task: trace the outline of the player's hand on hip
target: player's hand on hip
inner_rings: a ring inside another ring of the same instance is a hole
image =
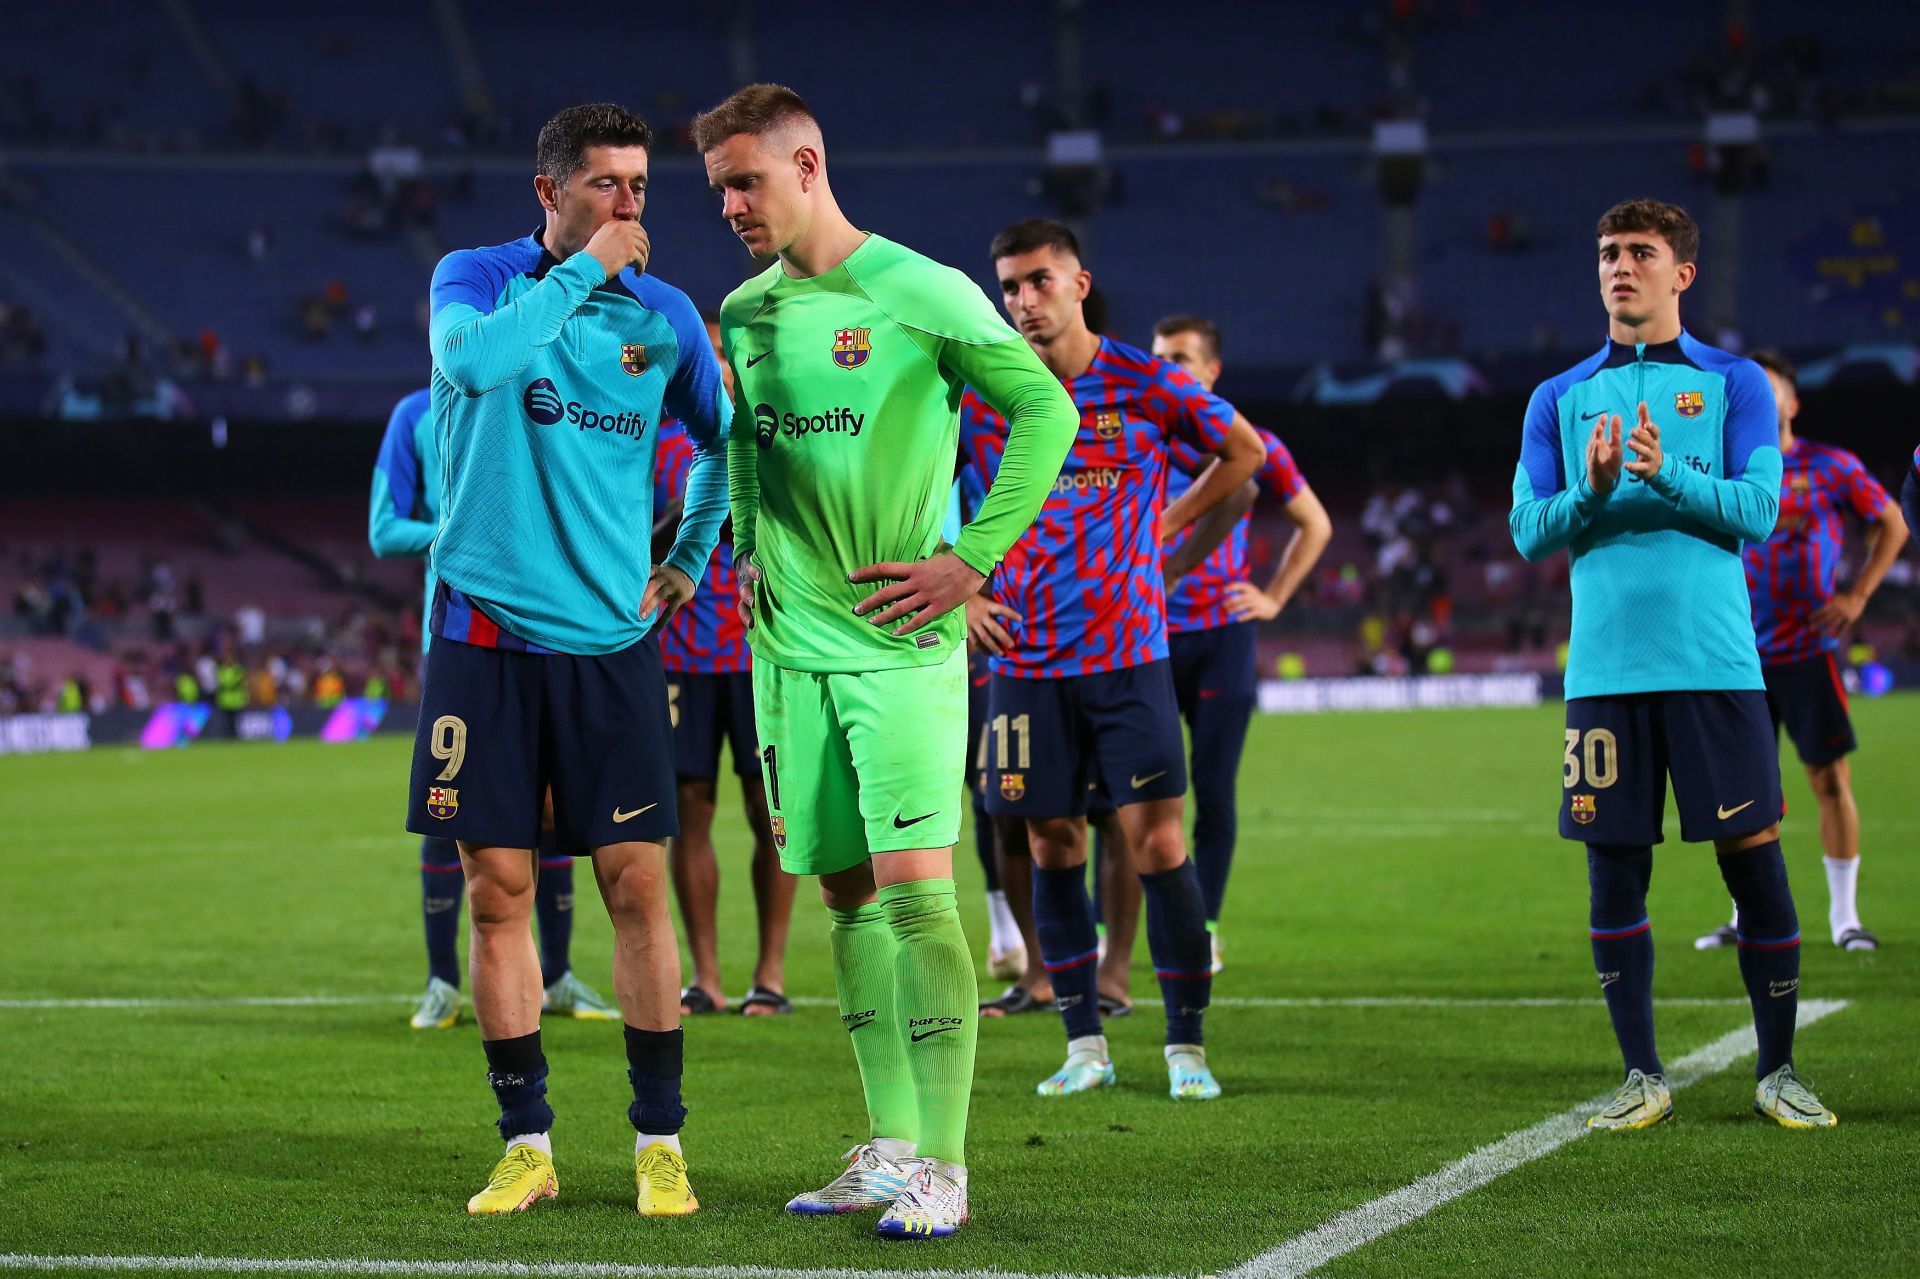
[[[1023,620],[1016,611],[985,596],[976,594],[965,601],[968,638],[969,647],[993,656],[1003,656],[1014,647],[1015,641],[1000,619],[1007,619],[1017,625]]]
[[[658,612],[658,626],[665,626],[682,605],[690,601],[695,592],[695,585],[683,570],[662,563],[652,569],[639,608],[639,615],[642,621],[652,618]]]
[[[881,562],[856,569],[847,579],[852,583],[891,582],[853,607],[853,612],[878,627],[897,622],[891,633],[900,637],[935,621],[977,594],[986,578],[950,550],[942,550],[919,562]]]
[[[1588,482],[1595,492],[1603,497],[1609,494],[1617,485],[1623,464],[1622,423],[1620,416],[1602,414],[1590,435],[1586,452]]]
[[[1853,592],[1838,593],[1810,615],[1809,622],[1821,631],[1835,635],[1844,635],[1857,623],[1864,610],[1866,602],[1865,598]]]
[[[1230,617],[1235,621],[1262,621],[1271,620],[1279,615],[1283,606],[1271,596],[1250,582],[1238,581],[1228,585],[1225,592],[1225,602]]]
[[[1651,421],[1644,401],[1638,405],[1636,426],[1626,442],[1627,447],[1635,454],[1634,460],[1625,463],[1625,469],[1644,480],[1649,479],[1661,470],[1664,458],[1660,443],[1659,427]]]
[[[744,628],[751,630],[754,624],[757,601],[756,587],[764,575],[749,555],[737,557],[735,562],[738,604],[738,612]]]
[[[613,218],[598,228],[583,250],[597,259],[604,269],[606,278],[612,278],[630,265],[638,272],[644,272],[650,253],[650,238],[637,219]]]

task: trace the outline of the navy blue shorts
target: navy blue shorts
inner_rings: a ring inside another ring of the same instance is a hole
[[[657,642],[651,636],[620,652],[598,656],[533,654],[476,646],[437,636],[427,653],[410,786],[407,828],[414,833],[451,838],[484,846],[530,849],[540,848],[543,797],[552,790],[557,848],[588,850],[629,841],[659,842],[678,833],[670,715]]]
[[[968,739],[973,752],[968,773],[968,781],[973,810],[977,816],[985,813],[984,800],[988,743],[986,730],[990,679],[989,656],[980,652],[970,652],[968,666]]]
[[[1245,702],[1250,712],[1257,699],[1257,672],[1256,637],[1257,623],[1245,622],[1169,634],[1169,656],[1177,698],[1183,714],[1191,721],[1202,701],[1227,703]]]
[[[1765,694],[1758,691],[1668,692],[1581,698],[1566,702],[1560,832],[1563,838],[1589,843],[1646,846],[1662,842],[1667,780],[1671,776],[1684,842],[1735,838],[1766,829],[1781,818],[1784,809],[1776,738],[1772,730]]]
[[[716,780],[723,738],[729,746],[734,774],[743,777],[757,776],[762,766],[753,709],[752,677],[750,672],[720,673],[667,672],[666,677],[678,777],[685,779]]]
[[[1832,652],[1817,657],[1762,667],[1768,704],[1776,731],[1784,728],[1804,765],[1816,766],[1832,763],[1857,749],[1857,741],[1851,721],[1847,693]]]
[[[1083,816],[1098,784],[1116,806],[1185,795],[1187,781],[1184,745],[1169,663],[1161,660],[1113,671],[1057,678],[1019,678],[995,673],[990,679],[986,799],[989,813],[1038,819]]]

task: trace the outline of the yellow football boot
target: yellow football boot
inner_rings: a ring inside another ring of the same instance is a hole
[[[519,1143],[510,1147],[494,1168],[486,1188],[468,1200],[467,1209],[470,1215],[489,1215],[525,1211],[540,1199],[557,1197],[557,1177],[551,1157],[530,1144]]]
[[[682,1154],[661,1142],[654,1142],[636,1154],[637,1212],[643,1216],[681,1216],[693,1213],[700,1206],[688,1183],[686,1162]]]

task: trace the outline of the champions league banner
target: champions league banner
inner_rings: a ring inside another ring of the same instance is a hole
[[[331,707],[278,707],[223,711],[204,703],[164,703],[148,711],[117,709],[97,713],[49,713],[0,717],[0,755],[84,750],[94,746],[129,745],[152,750],[179,749],[204,741],[268,743],[310,739],[331,743],[362,741],[376,734],[412,733],[418,710],[414,702],[392,703],[377,699],[349,698]]]

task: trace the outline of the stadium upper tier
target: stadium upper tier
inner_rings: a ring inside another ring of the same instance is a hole
[[[1608,22],[1657,21],[1664,38],[1626,73],[1572,36],[1586,11],[1572,4],[1261,5],[1177,13],[1137,0],[1059,6],[998,0],[951,10],[881,8],[843,22],[755,0],[637,12],[580,44],[563,38],[600,10],[561,3],[530,14],[501,0],[345,0],[265,19],[241,0],[184,0],[179,5],[27,7],[0,44],[0,141],[22,145],[0,171],[0,303],[28,307],[47,336],[44,370],[97,372],[129,330],[216,337],[231,368],[258,354],[272,378],[397,380],[423,377],[426,280],[440,252],[523,236],[538,221],[529,183],[533,134],[553,108],[588,98],[617,98],[647,114],[660,132],[647,215],[658,273],[710,308],[753,267],[721,222],[683,135],[689,118],[747,73],[791,81],[814,101],[831,143],[835,188],[856,220],[991,283],[985,242],[1015,218],[1061,213],[1074,195],[1049,182],[1040,142],[1048,129],[1085,121],[1110,143],[1107,183],[1078,221],[1117,332],[1138,337],[1167,310],[1203,311],[1220,319],[1237,362],[1274,368],[1421,354],[1492,356],[1586,350],[1599,331],[1587,237],[1597,213],[1628,194],[1680,200],[1701,218],[1707,249],[1687,317],[1698,332],[1808,348],[1913,337],[1907,249],[1920,234],[1920,127],[1870,123],[1902,102],[1901,56],[1920,43],[1920,6],[1845,6],[1813,23],[1786,0],[1753,0],[1736,32],[1719,6],[1628,1]],[[1393,114],[1424,116],[1435,131],[1425,182],[1409,219],[1390,216],[1369,151],[1369,122]],[[1761,108],[1765,139],[1735,201],[1722,196],[1720,160],[1699,143],[1703,113],[1738,103]],[[420,169],[367,162],[385,140],[408,143]],[[1069,113],[1061,85],[1077,76],[1084,90]]]

